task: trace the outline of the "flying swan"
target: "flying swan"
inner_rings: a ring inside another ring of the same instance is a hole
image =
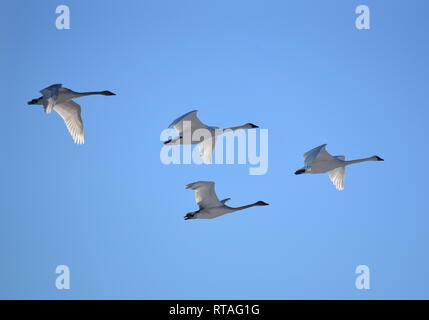
[[[255,203],[239,207],[230,207],[224,204],[231,198],[229,198],[219,201],[214,188],[215,183],[208,181],[199,181],[187,185],[186,188],[187,189],[195,190],[195,199],[199,207],[199,210],[185,214],[184,220],[193,219],[212,219],[221,216],[225,214],[230,213],[249,208],[255,206],[265,206],[269,204],[262,201],[255,202]]]
[[[222,131],[233,130],[259,128],[259,127],[251,123],[247,123],[241,126],[226,128],[221,130],[219,127],[207,126],[200,121],[197,116],[197,110],[194,110],[185,114],[172,122],[168,128],[175,128],[180,135],[163,143],[167,145],[198,144],[199,152],[205,164],[210,164],[212,159],[212,154],[215,147],[217,136],[222,134]],[[211,138],[204,139],[196,141],[184,141],[184,136],[188,136],[192,139],[194,132],[200,129],[206,129],[210,134]],[[188,125],[184,126],[184,121],[188,121]]]
[[[111,96],[116,94],[109,91],[83,92],[75,92],[69,89],[62,87],[62,84],[55,84],[39,91],[42,95],[40,98],[33,99],[27,103],[30,105],[44,105],[44,110],[48,115],[53,109],[62,117],[71,136],[76,144],[84,144],[84,134],[83,123],[81,117],[81,106],[71,99],[92,95],[100,95]]]
[[[344,190],[345,167],[348,165],[368,161],[385,161],[378,156],[374,156],[366,158],[354,160],[346,161],[344,156],[333,156],[329,154],[326,150],[326,145],[328,144],[324,144],[311,150],[304,154],[304,160],[305,164],[304,168],[300,169],[295,172],[296,175],[307,173],[315,174],[318,173],[328,173],[330,179],[335,186],[339,190]]]

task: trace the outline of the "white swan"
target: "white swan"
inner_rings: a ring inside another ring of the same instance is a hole
[[[225,214],[230,213],[249,208],[255,206],[264,206],[269,205],[263,201],[259,201],[252,204],[239,207],[231,207],[224,205],[230,198],[219,201],[214,188],[214,182],[206,181],[199,181],[187,185],[185,188],[195,190],[195,199],[199,207],[198,211],[187,213],[184,218],[185,220],[192,219],[212,219],[221,216]]]
[[[326,144],[324,144],[311,150],[304,154],[305,164],[304,168],[298,170],[294,173],[297,175],[305,173],[310,173],[314,174],[319,173],[325,173],[327,172],[332,182],[338,190],[344,190],[345,167],[348,165],[368,161],[385,161],[378,156],[374,156],[366,158],[348,161],[346,161],[344,156],[333,156],[329,154],[326,150]]]
[[[169,127],[178,130],[179,136],[164,142],[165,145],[195,144],[198,144],[199,152],[205,164],[210,164],[212,159],[212,154],[215,147],[217,136],[223,133],[222,131],[233,130],[258,128],[259,127],[251,123],[247,123],[241,126],[226,128],[221,130],[219,127],[207,126],[200,121],[197,116],[197,110],[194,110],[185,114],[172,122]],[[196,141],[185,141],[184,136],[188,136],[192,138],[195,131],[200,129],[204,129],[209,131],[211,138],[209,139],[204,139]],[[188,126],[184,126],[185,121],[189,122]]]
[[[54,84],[40,91],[43,96],[35,99],[33,99],[27,103],[30,105],[43,105],[46,113],[50,113],[53,109],[63,118],[68,130],[76,144],[84,144],[84,134],[83,123],[81,117],[81,106],[72,100],[72,99],[90,95],[101,95],[110,96],[115,94],[109,91],[85,92],[75,92],[67,88],[63,88],[61,84]]]

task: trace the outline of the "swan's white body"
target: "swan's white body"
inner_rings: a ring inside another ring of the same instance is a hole
[[[304,154],[304,160],[305,164],[304,168],[297,170],[295,174],[311,173],[312,174],[324,173],[328,173],[330,179],[335,186],[339,190],[344,190],[345,168],[348,165],[368,161],[385,161],[377,156],[373,156],[368,158],[346,161],[344,156],[333,156],[329,154],[326,150],[326,144],[324,144],[311,150]]]
[[[39,91],[42,93],[42,103],[47,114],[51,113],[55,106],[55,105],[63,103],[75,98],[82,96],[82,94],[78,93],[66,88],[62,88],[62,84],[55,84]]]
[[[198,211],[187,213],[184,220],[193,219],[212,219],[223,215],[241,210],[255,206],[264,206],[269,204],[262,201],[257,202],[252,204],[236,208],[227,206],[224,204],[229,200],[229,198],[219,201],[214,188],[214,182],[206,181],[199,181],[187,185],[185,188],[195,190],[195,199],[199,207]]]
[[[84,144],[84,131],[83,122],[81,116],[81,106],[72,100],[83,96],[100,94],[103,95],[115,95],[109,91],[79,93],[66,88],[63,88],[61,84],[55,84],[39,91],[43,94],[41,98],[31,100],[28,104],[43,105],[44,109],[48,115],[53,109],[62,117],[71,136],[76,144]]]
[[[194,144],[198,144],[199,152],[204,163],[210,164],[212,160],[212,154],[215,147],[217,137],[223,133],[223,131],[230,130],[246,129],[259,128],[255,125],[250,123],[241,126],[228,128],[222,130],[218,127],[208,126],[202,123],[197,116],[197,110],[194,110],[183,115],[172,122],[169,127],[177,130],[180,135],[175,138],[165,142],[164,144],[169,145]],[[197,130],[201,130],[202,129],[207,130],[210,134],[210,138],[204,138],[201,140],[193,141],[192,138]],[[190,137],[189,142],[183,137]],[[184,125],[185,121],[188,124]]]

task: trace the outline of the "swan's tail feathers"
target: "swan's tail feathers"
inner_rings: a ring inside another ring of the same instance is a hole
[[[53,106],[47,106],[49,107],[44,107],[44,110],[46,114],[50,114],[52,112],[53,108]]]
[[[296,171],[295,174],[295,175],[304,174],[305,173],[305,169],[300,169]]]
[[[54,99],[50,98],[48,99],[43,101],[44,109],[46,114],[50,114],[55,106],[56,102]]]

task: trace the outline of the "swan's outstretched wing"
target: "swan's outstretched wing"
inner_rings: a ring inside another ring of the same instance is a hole
[[[305,167],[310,167],[313,161],[318,160],[330,160],[333,158],[332,157],[326,150],[327,143],[322,145],[317,147],[309,151],[304,154]]]
[[[227,198],[220,201],[223,205],[224,204],[230,200],[232,198]]]
[[[337,190],[341,190],[340,191],[344,189],[345,169],[344,167],[339,167],[337,168],[332,170],[328,172],[329,177],[332,182],[335,186]]]
[[[215,147],[216,141],[216,137],[211,137],[213,138],[207,138],[202,141],[203,142],[198,143],[199,152],[202,159],[205,164],[211,164],[212,162],[212,155]]]
[[[214,186],[214,182],[206,181],[198,181],[200,182],[195,182],[187,185],[185,188],[195,190],[195,199],[200,208],[201,209],[208,208],[219,207],[223,205],[219,200],[215,192]]]
[[[81,117],[81,109],[80,105],[76,103],[72,100],[68,100],[68,101],[57,104],[54,106],[54,110],[62,117],[66,125],[68,130],[76,144],[84,144],[84,134],[83,123]]]
[[[73,92],[73,91],[67,88],[63,87],[62,87],[58,89],[58,91],[60,94],[64,94],[68,93]]]
[[[197,114],[198,110],[194,110],[194,111],[189,112],[175,120],[170,124],[169,128],[173,128],[173,127],[178,131],[180,135],[182,135],[184,130],[184,124],[183,126],[184,121],[186,121],[191,122],[187,125],[190,127],[191,131],[195,131],[195,130],[204,128],[205,129],[208,127],[205,125],[198,119]]]
[[[51,96],[57,96],[58,94],[59,89],[62,87],[62,84],[55,84],[40,90],[40,92],[42,95]]]
[[[55,84],[41,90],[40,89],[40,93],[42,93],[43,97],[42,102],[44,106],[44,109],[46,113],[50,113],[54,107],[55,105],[56,100],[58,96],[59,91],[62,86],[62,84]]]

